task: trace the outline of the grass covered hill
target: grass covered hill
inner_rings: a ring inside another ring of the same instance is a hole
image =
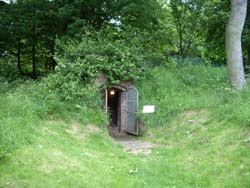
[[[227,82],[226,71],[224,67],[214,67],[202,65],[178,65],[174,64],[166,67],[157,67],[152,69],[147,79],[136,83],[139,90],[139,117],[143,125],[142,135],[134,140],[157,144],[148,154],[142,153],[135,154],[125,151],[122,145],[108,136],[106,126],[108,121],[100,108],[99,102],[95,102],[95,105],[88,105],[92,100],[99,101],[99,95],[87,96],[79,105],[79,101],[62,101],[55,91],[49,91],[45,88],[43,83],[26,82],[25,84],[1,82],[0,105],[0,188],[42,188],[51,187],[55,188],[104,187],[126,188],[131,187],[179,187],[192,188],[196,187],[227,188],[247,188],[250,184],[250,95],[250,91],[247,87],[242,93],[237,93],[231,90]],[[156,105],[156,114],[141,114],[142,105],[151,104]]]

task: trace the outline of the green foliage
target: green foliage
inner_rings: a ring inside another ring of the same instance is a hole
[[[249,102],[250,98],[249,93],[250,90],[249,87],[244,88],[242,92],[240,93],[237,92],[233,90],[229,87],[225,87],[220,91],[219,96],[220,96],[219,101],[218,101],[220,105],[218,105],[218,107],[214,109],[214,114],[216,118],[225,120],[229,122],[241,123],[239,124],[244,125],[250,126],[250,115],[249,117],[250,112],[249,108],[250,104]]]
[[[199,50],[198,48],[202,45],[202,41],[204,37],[204,33],[205,28],[203,23],[205,18],[203,11],[204,7],[204,3],[198,0],[185,1],[179,0],[171,0],[169,6],[171,11],[170,18],[170,19],[166,21],[173,23],[172,24],[173,29],[174,27],[173,34],[175,40],[172,41],[172,43],[176,49],[175,52],[172,52],[184,57],[190,54],[194,55],[199,54]]]
[[[185,64],[181,63],[169,65],[166,68],[162,67],[157,67],[152,70],[150,75],[146,81],[138,82],[138,86],[140,90],[140,105],[152,104],[156,105],[156,113],[151,115],[144,114],[140,114],[141,118],[150,126],[158,125],[159,126],[164,125],[179,113],[191,110],[195,110],[208,109],[218,121],[236,122],[243,125],[249,125],[250,114],[248,101],[250,100],[248,93],[250,88],[246,88],[242,93],[238,93],[231,90],[227,80],[227,75],[225,67],[215,67],[201,64],[199,65],[192,65],[191,62],[186,62]]]
[[[78,120],[85,124],[92,123],[100,125],[102,124],[106,124],[106,117],[102,112],[100,103],[101,99],[99,95],[98,96],[94,87],[83,89],[81,94],[82,98],[77,100],[64,101],[61,97],[60,92],[55,89],[48,90],[44,81],[40,83],[32,81],[27,81],[22,84],[23,80],[19,80],[9,83],[0,79],[0,85],[1,89],[0,98],[1,105],[0,112],[0,158],[1,158],[11,153],[18,148],[24,145],[31,144],[33,143],[33,133],[35,128],[39,127],[42,119],[47,118],[53,118],[62,119],[66,121],[74,119],[74,120]]]
[[[144,57],[141,49],[137,43],[137,45],[129,44],[127,40],[121,39],[114,40],[115,37],[120,37],[113,34],[107,34],[101,31],[100,33],[97,32],[92,35],[94,36],[83,35],[80,41],[74,40],[70,40],[65,43],[58,41],[57,44],[57,53],[55,58],[58,63],[57,72],[62,74],[64,76],[68,75],[70,80],[74,80],[79,79],[79,81],[89,81],[97,76],[98,74],[103,73],[107,75],[111,82],[116,82],[122,79],[133,79],[142,74],[143,59]]]
[[[243,141],[246,137],[248,129],[242,127],[238,125],[223,125],[216,121],[210,122],[209,115],[205,112],[196,112],[192,114],[181,114],[176,118],[170,122],[171,126],[159,127],[150,130],[154,135],[150,138],[146,138],[162,144],[152,149],[152,153],[135,155],[125,152],[123,146],[110,138],[104,131],[96,127],[92,130],[82,124],[69,122],[67,123],[60,121],[43,121],[43,127],[36,127],[33,134],[35,138],[33,143],[24,147],[12,154],[12,156],[4,160],[0,161],[0,186],[4,188],[12,187],[17,188],[49,187],[58,188],[77,188],[81,187],[96,188],[96,187],[125,188],[143,187],[148,188],[156,187],[162,188],[167,187],[180,187],[189,188],[198,187],[211,188],[209,187],[221,188],[248,187],[249,183],[249,144]],[[193,123],[187,122],[192,119]]]
[[[39,116],[35,113],[38,111],[41,111],[41,107],[28,99],[24,94],[19,93],[19,94],[15,93],[9,89],[8,89],[6,93],[1,93],[1,98],[0,100],[1,104],[0,115],[1,119],[0,128],[0,157],[4,156],[21,145],[25,144],[32,143],[32,138],[31,133],[34,125],[38,124],[39,120]],[[9,84],[5,83],[1,83],[1,91],[7,87],[12,88]]]
[[[54,50],[56,37],[72,37],[76,33],[85,32],[82,26],[86,23],[91,26],[97,31],[104,27],[108,26],[122,30],[129,28],[136,28],[139,30],[155,31],[158,27],[158,19],[162,12],[161,8],[158,2],[154,0],[138,0],[134,1],[130,0],[114,1],[110,0],[106,1],[101,1],[93,0],[89,1],[85,0],[77,1],[57,1],[43,0],[39,1],[35,0],[20,0],[13,1],[9,4],[5,3],[0,3],[0,56],[8,58],[17,68],[21,76],[22,74],[36,78],[55,69]]]
[[[0,187],[77,187],[85,186],[90,187],[175,187],[247,187],[249,183],[249,117],[249,88],[245,88],[242,93],[237,93],[230,89],[227,82],[225,67],[213,67],[186,61],[164,66],[154,67],[145,80],[136,82],[139,88],[140,110],[143,104],[156,104],[156,114],[140,114],[146,128],[143,136],[137,139],[161,143],[152,149],[152,153],[135,155],[125,152],[123,147],[109,137],[102,125],[107,124],[99,106],[88,105],[100,97],[89,90],[94,86],[88,86],[85,90],[86,99],[79,105],[79,100],[62,100],[61,91],[56,88],[48,88],[46,78],[40,82],[27,81],[22,85],[23,80],[9,83],[1,78],[0,92]],[[100,126],[88,125],[90,123],[101,125]]]
[[[230,1],[220,0],[219,1],[215,0],[216,1],[210,1],[206,2],[206,7],[205,11],[206,21],[204,24],[206,25],[206,32],[205,41],[202,50],[201,54],[204,59],[208,62],[211,62],[215,64],[220,64],[225,63],[226,59],[225,40],[225,30],[227,22],[229,17],[230,11]]]
[[[82,29],[83,33],[79,32],[75,33],[73,39],[67,37],[63,39],[57,40],[56,45],[55,59],[57,63],[55,74],[49,76],[48,81],[48,87],[57,88],[60,92],[64,99],[70,99],[85,93],[79,88],[84,88],[89,84],[93,84],[97,76],[103,74],[108,78],[110,84],[115,84],[122,80],[139,80],[144,78],[150,68],[156,65],[167,64],[169,61],[165,49],[164,41],[166,39],[160,31],[153,33],[131,28],[125,31],[124,31],[110,27],[105,27],[97,31],[92,27],[85,23],[83,23]]]
[[[43,0],[39,1],[33,0],[18,0],[8,4],[1,2],[0,7],[1,11],[0,16],[0,56],[7,58],[7,62],[11,62],[20,75],[22,74],[36,78],[55,70],[56,63],[54,57],[55,42],[56,38],[74,38],[76,34],[81,35],[89,31],[85,28],[86,24],[93,27],[93,34],[107,27],[113,28],[109,30],[114,36],[118,32],[128,36],[136,33],[137,37],[132,36],[132,41],[139,36],[141,46],[136,46],[143,48],[143,53],[156,64],[168,56],[175,55],[184,56],[201,57],[208,62],[220,64],[225,62],[225,44],[224,40],[225,26],[228,18],[230,6],[230,1],[224,0],[213,0],[205,2],[201,0],[191,0],[187,1],[175,0],[168,1],[160,0],[126,0],[114,1],[110,0],[104,1],[91,0],[71,1],[55,1]],[[247,64],[249,59],[250,49],[247,41],[249,41],[249,25],[247,19],[243,35],[244,59]],[[105,39],[105,34],[97,40],[101,39]],[[131,43],[130,40],[125,40],[125,43]],[[117,47],[121,47],[121,45],[113,44]]]
[[[243,50],[244,54],[243,54],[245,58],[244,57],[244,61],[245,67],[246,67],[248,72],[250,71],[250,46],[249,42],[250,38],[250,3],[248,3],[247,6],[248,6],[247,9],[247,14],[245,23],[243,31],[242,38]]]
[[[158,1],[154,0],[121,0],[114,3],[114,7],[116,12],[116,17],[113,19],[121,24],[117,26],[122,28],[126,28],[130,27],[144,29],[148,31],[156,31],[159,26],[159,20],[162,16],[163,14],[163,10]]]
[[[9,60],[6,58],[2,59],[0,59],[0,71],[1,79],[7,80],[12,81],[10,80],[15,80],[20,76],[18,71],[17,71],[16,67],[11,60]]]
[[[47,79],[48,87],[56,88],[63,97],[65,99],[74,99],[78,96],[84,95],[85,91],[96,91],[90,86],[85,86],[89,84],[92,85],[96,77],[101,74],[106,75],[111,85],[123,80],[135,80],[142,79],[145,74],[145,70],[151,65],[148,63],[153,61],[161,63],[167,60],[160,49],[149,47],[154,42],[153,38],[146,40],[143,38],[148,35],[140,34],[126,33],[109,28],[103,29],[97,32],[90,28],[85,30],[85,33],[80,36],[76,34],[76,39],[61,40],[57,40],[56,51],[55,58],[57,62],[56,72]]]
[[[52,3],[46,0],[40,1],[16,1],[1,7],[2,17],[0,24],[0,49],[1,53],[0,56],[3,57],[8,58],[8,61],[12,63],[16,68],[19,72],[20,75],[25,75],[32,76],[36,79],[39,72],[46,72],[48,68],[44,71],[44,65],[51,64],[51,60],[53,53],[53,42],[56,32],[59,36],[60,34],[59,30],[55,30],[54,21],[58,22],[58,18],[55,13],[52,7]]]

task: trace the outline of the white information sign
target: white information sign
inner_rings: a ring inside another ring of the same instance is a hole
[[[143,113],[154,113],[155,111],[155,105],[147,105],[143,106]]]

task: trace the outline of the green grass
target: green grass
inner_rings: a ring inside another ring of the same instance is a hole
[[[177,65],[171,65],[167,67],[157,67],[151,70],[150,75],[147,80],[141,81],[137,83],[139,90],[140,100],[139,109],[142,109],[142,106],[148,104],[154,104],[156,107],[156,113],[152,115],[145,115],[140,113],[140,117],[144,122],[146,124],[150,126],[158,126],[165,125],[170,120],[180,113],[191,110],[206,110],[210,111],[212,116],[219,121],[223,120],[230,121],[234,121],[234,123],[239,124],[250,125],[250,88],[247,87],[240,93],[231,90],[228,81],[225,67],[216,67],[201,65],[179,64]]]
[[[34,86],[31,82],[15,90],[6,83],[1,93],[0,120],[0,141],[3,153],[0,162],[0,188],[44,188],[51,187],[55,188],[94,187],[118,187],[125,188],[134,187],[179,188],[250,188],[250,119],[250,93],[247,87],[241,94],[230,90],[227,82],[225,69],[201,65],[187,65],[185,66],[172,66],[164,68],[160,67],[153,69],[148,80],[137,83],[140,93],[140,110],[144,104],[156,104],[156,114],[140,114],[141,120],[144,124],[143,135],[137,139],[158,143],[159,147],[153,149],[151,154],[147,155],[143,154],[135,155],[124,152],[123,147],[109,137],[107,133],[104,120],[99,111],[87,109],[77,109],[70,107],[70,103],[61,101],[55,96],[50,96],[44,101],[39,89],[34,90]]]
[[[175,165],[183,167],[188,175],[189,174],[194,184],[193,187],[249,187],[250,183],[250,163],[249,159],[250,153],[250,143],[244,141],[250,136],[249,127],[238,125],[226,122],[220,122],[213,120],[207,111],[188,111],[179,115],[166,126],[159,126],[148,130],[146,139],[161,143],[167,146],[170,150],[165,151],[166,153],[173,151],[177,152],[170,158],[176,158]],[[188,185],[183,187],[189,187]]]
[[[216,122],[208,122],[208,116],[207,111],[184,113],[174,120],[167,126],[162,128],[152,129],[150,139],[163,144],[158,148],[154,148],[151,155],[135,155],[124,152],[122,147],[110,138],[103,127],[95,128],[77,123],[65,123],[61,121],[45,121],[34,130],[32,144],[26,145],[21,148],[0,162],[0,187],[16,187],[20,188],[37,187],[132,187],[216,187],[220,188],[225,187],[249,187],[250,183],[250,166],[249,155],[250,157],[249,143],[245,143],[244,140],[249,132],[249,128],[230,125],[225,126]],[[136,169],[139,171],[133,175],[128,171]]]

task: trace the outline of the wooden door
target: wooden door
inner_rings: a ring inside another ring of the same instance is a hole
[[[126,94],[126,126],[126,131],[129,133],[136,135],[138,135],[139,130],[138,129],[138,124],[136,115],[138,106],[138,93],[137,89],[133,86],[131,86],[127,89]]]

